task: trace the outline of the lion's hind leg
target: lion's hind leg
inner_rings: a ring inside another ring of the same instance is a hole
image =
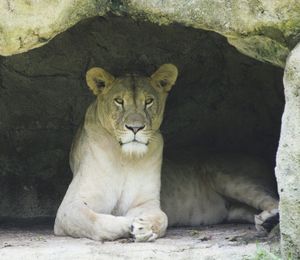
[[[217,192],[223,195],[228,198],[239,202],[247,205],[262,212],[258,215],[253,212],[253,217],[255,225],[258,231],[268,231],[279,222],[278,200],[269,187],[267,183],[260,183],[260,178],[252,178],[248,176],[234,175],[231,176],[226,174],[219,173],[215,177],[215,187]],[[231,212],[231,217],[239,211],[236,209]],[[243,210],[239,209],[243,214]]]
[[[260,213],[259,214],[259,210],[255,209],[254,208],[247,205],[238,203],[239,204],[233,203],[234,204],[229,207],[228,212],[227,221],[231,223],[242,222],[251,223],[255,223],[255,226],[258,231],[261,231],[266,232],[264,231],[270,232],[274,226],[276,226],[279,222],[279,212],[277,208],[275,208],[271,210],[265,210]]]
[[[259,231],[266,232],[264,231],[270,232],[279,222],[279,212],[278,208],[275,208],[271,210],[265,210],[260,213],[261,214],[255,215],[255,225],[257,230]]]
[[[227,222],[232,223],[255,223],[255,216],[259,211],[256,209],[247,205],[241,203],[235,202],[231,202],[229,207],[228,208],[228,214],[226,220]]]

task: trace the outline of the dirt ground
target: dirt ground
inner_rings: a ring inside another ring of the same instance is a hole
[[[259,250],[263,248],[268,250],[277,243],[277,238],[268,237],[259,235],[252,225],[236,225],[232,224],[194,228],[178,228],[168,230],[166,237],[159,239],[155,242],[151,243],[134,243],[130,239],[126,239],[104,243],[87,239],[76,239],[68,237],[55,237],[50,226],[36,226],[28,228],[4,227],[0,228],[0,260],[11,260],[16,259],[24,260],[47,259],[63,260],[90,259],[171,259],[195,259],[199,260],[204,259],[210,260],[215,259],[229,260],[242,259],[253,259]]]

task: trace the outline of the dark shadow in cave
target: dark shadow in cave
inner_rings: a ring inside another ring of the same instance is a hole
[[[202,150],[249,153],[262,157],[273,167],[278,143],[284,100],[282,79],[283,73],[282,69],[256,61],[241,54],[228,44],[225,38],[215,33],[185,27],[180,25],[160,26],[146,22],[140,22],[124,17],[107,16],[85,20],[58,36],[45,46],[26,53],[0,59],[0,198],[0,217],[4,220],[27,218],[53,218],[71,179],[71,175],[68,164],[68,157],[71,141],[87,107],[93,98],[85,83],[85,71],[92,66],[99,66],[116,75],[134,71],[150,75],[159,65],[169,62],[176,64],[179,68],[180,76],[168,99],[164,122],[161,129],[165,139],[165,152],[197,145]]]

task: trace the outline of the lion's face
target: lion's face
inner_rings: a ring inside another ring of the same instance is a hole
[[[143,77],[135,75],[130,75],[118,78],[114,78],[112,75],[100,68],[92,68],[87,73],[87,83],[95,95],[97,95],[97,106],[98,118],[105,129],[116,138],[123,152],[127,154],[143,156],[147,151],[148,146],[155,138],[154,134],[158,131],[162,121],[165,104],[168,93],[175,82],[178,74],[177,69],[173,64],[164,64],[150,77]]]

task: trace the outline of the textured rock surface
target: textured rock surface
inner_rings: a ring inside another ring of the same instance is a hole
[[[227,44],[224,38],[214,33],[177,26],[159,26],[145,22],[138,22],[122,17],[109,17],[92,19],[78,25],[57,37],[47,45],[27,53],[0,59],[0,198],[0,217],[22,217],[53,216],[65,192],[71,177],[68,165],[68,152],[73,135],[88,105],[93,98],[85,84],[85,71],[90,67],[95,65],[103,67],[115,75],[121,74],[125,71],[138,71],[149,74],[159,65],[166,62],[173,62],[179,67],[180,75],[177,83],[171,93],[167,104],[165,120],[162,130],[166,140],[166,150],[195,145],[205,149],[254,153],[265,158],[273,165],[278,142],[281,116],[284,101],[282,81],[282,70],[256,61],[246,57]]]
[[[5,0],[0,2],[0,55],[10,55],[26,51],[43,45],[53,38],[57,34],[64,31],[81,20],[91,16],[104,15],[108,8],[108,0],[90,0],[86,1],[76,0],[48,0],[44,1],[28,0]]]
[[[230,43],[245,54],[263,61],[267,61],[279,66],[284,66],[286,57],[290,48],[298,42],[300,30],[299,16],[300,10],[300,2],[296,0],[254,0],[250,1],[230,0],[191,0],[181,1],[167,0],[163,1],[157,0],[125,0],[126,10],[132,15],[138,17],[146,17],[152,21],[162,24],[168,24],[174,22],[178,22],[192,27],[215,31],[227,37]]]
[[[147,19],[160,24],[181,23],[192,27],[215,31],[227,37],[230,43],[235,46],[242,52],[257,59],[270,62],[283,68],[288,51],[299,41],[300,23],[300,2],[296,0],[253,0],[249,1],[231,0],[163,0],[102,0],[98,1],[92,0],[82,1],[78,0],[74,1],[69,0],[57,1],[49,0],[45,1],[25,0],[6,0],[0,2],[0,55],[9,55],[26,51],[44,44],[57,35],[81,20],[98,15],[103,15],[109,11],[121,14],[128,14],[140,20]]]
[[[300,180],[300,44],[292,52],[287,60],[287,64],[284,75],[284,80],[286,103],[282,121],[282,126],[279,149],[278,148],[276,174],[278,180],[280,199],[281,224],[282,246],[286,260],[290,255],[290,259],[300,259],[300,186],[299,188]]]

